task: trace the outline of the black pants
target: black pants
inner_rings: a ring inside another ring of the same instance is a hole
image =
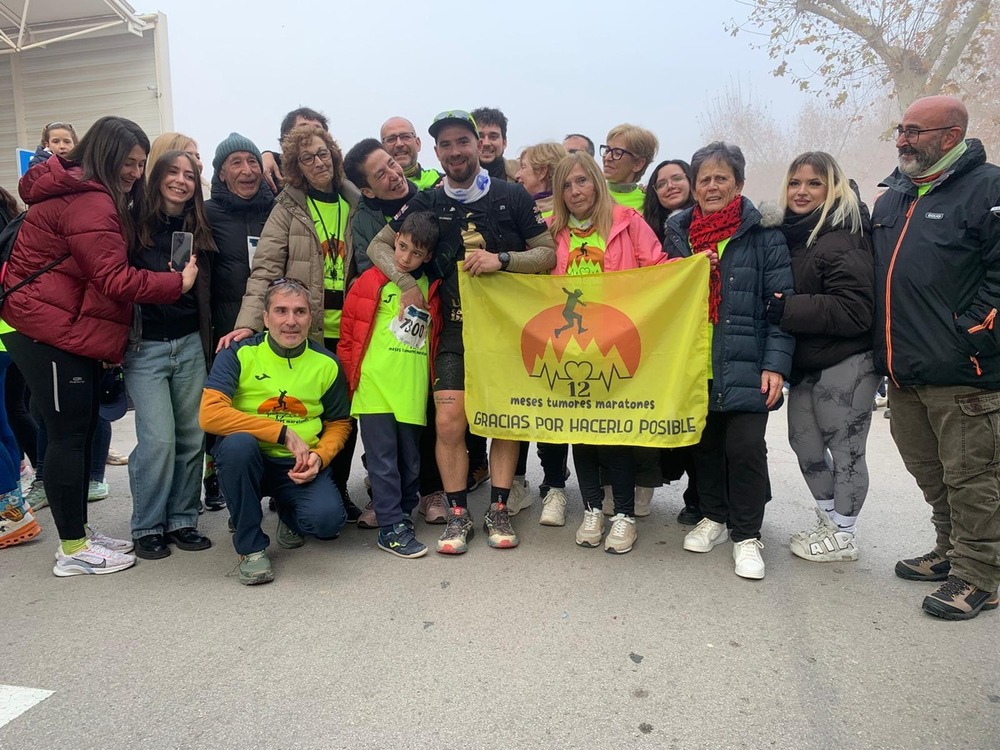
[[[38,463],[37,445],[38,441],[38,424],[28,408],[29,392],[24,378],[20,370],[15,364],[11,364],[7,371],[4,397],[8,421],[20,449],[27,457],[33,467],[37,467]]]
[[[525,476],[527,469],[527,463],[530,445],[530,443],[522,441],[523,442],[519,442],[519,453],[515,471],[515,476]]]
[[[99,386],[102,368],[98,361],[73,354],[33,340],[17,332],[2,336],[8,351],[28,382],[32,383],[32,399],[43,419],[48,434],[47,461],[52,469],[45,478],[45,489],[60,539],[71,540],[86,538],[87,499],[92,457],[92,443],[99,413]]]
[[[734,543],[754,538],[759,539],[768,491],[767,454],[765,435],[768,413],[709,411],[701,440],[695,450],[695,462],[701,513],[714,522],[728,524]]]
[[[602,509],[603,493],[601,474],[603,464],[611,485],[616,514],[621,513],[627,516],[634,516],[634,501],[635,473],[633,448],[629,446],[620,446],[573,444],[573,456],[578,482],[586,509]]]
[[[537,443],[537,454],[542,467],[544,476],[543,483],[550,487],[564,489],[568,468],[567,464],[569,448],[569,444],[557,444]]]

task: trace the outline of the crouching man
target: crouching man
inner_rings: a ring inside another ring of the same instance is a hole
[[[287,277],[273,281],[264,294],[264,331],[218,352],[203,392],[200,409],[200,425],[207,432],[219,436],[214,452],[221,490],[232,517],[240,583],[252,585],[274,580],[266,550],[270,541],[262,529],[261,497],[270,496],[276,499],[279,519],[276,536],[279,546],[289,549],[303,545],[307,535],[324,539],[336,537],[346,520],[342,499],[330,475],[329,462],[343,447],[351,430],[348,388],[339,362],[333,354],[307,339],[311,321],[309,291],[302,282]]]

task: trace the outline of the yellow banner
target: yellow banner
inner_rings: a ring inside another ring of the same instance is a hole
[[[464,324],[466,407],[471,432],[488,437],[556,443],[617,444],[656,447],[682,447],[699,442],[708,406],[707,377],[708,345],[708,261],[702,253],[691,258],[643,269],[578,276],[540,276],[500,272],[472,278],[460,272],[460,291]]]

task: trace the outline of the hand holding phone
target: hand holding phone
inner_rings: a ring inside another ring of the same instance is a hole
[[[172,269],[176,271],[182,271],[187,264],[192,254],[193,244],[193,233],[180,231],[172,233],[171,256],[171,261]]]

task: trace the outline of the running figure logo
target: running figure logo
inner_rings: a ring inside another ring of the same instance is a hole
[[[583,327],[583,318],[581,314],[574,311],[577,305],[584,307],[588,306],[580,300],[584,293],[579,289],[575,289],[572,293],[563,286],[562,291],[567,294],[567,301],[562,314],[567,324],[563,327],[554,329],[554,335],[557,339],[562,332],[573,329],[574,323],[577,325],[577,333],[583,334],[587,329]]]

